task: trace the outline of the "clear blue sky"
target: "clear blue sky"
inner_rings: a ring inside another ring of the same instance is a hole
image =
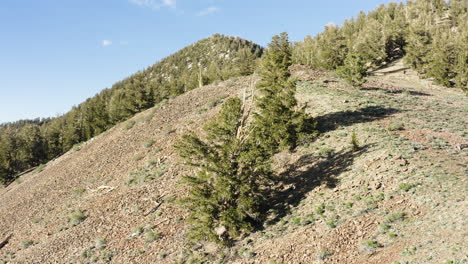
[[[198,40],[216,33],[239,36],[263,45],[267,44],[273,35],[286,30],[294,41],[302,40],[307,34],[313,35],[321,31],[328,22],[340,24],[346,19],[357,15],[360,10],[368,11],[389,0],[280,0],[72,0],[0,0],[0,123],[28,118],[55,116],[66,111],[105,88],[137,71],[141,70],[172,53]]]

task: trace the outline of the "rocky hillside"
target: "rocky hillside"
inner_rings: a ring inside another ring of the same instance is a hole
[[[221,103],[229,97],[241,95],[244,88],[251,86],[257,81],[256,77],[241,77],[195,89],[175,98],[162,102],[80,145],[0,190],[0,244],[0,260],[9,263],[378,263],[467,263],[464,229],[466,225],[467,154],[466,113],[468,103],[461,90],[442,88],[417,78],[414,72],[403,69],[398,65],[371,78],[363,89],[356,89],[344,84],[331,73],[297,66],[292,70],[302,81],[298,85],[297,98],[319,122],[321,134],[315,142],[298,147],[295,152],[276,154],[275,163],[281,182],[271,196],[270,216],[265,226],[228,249],[219,249],[209,243],[189,248],[184,239],[186,213],[175,201],[186,194],[186,187],[179,183],[180,176],[191,172],[180,161],[173,148],[174,141],[187,130],[198,131],[203,123],[216,114]],[[351,139],[354,132],[358,147],[353,149]]]
[[[202,86],[234,77],[245,76],[252,74],[256,66],[256,61],[262,54],[263,48],[255,43],[236,37],[232,37],[216,34],[186,47],[149,67],[143,71],[138,72],[127,78],[114,84],[111,88],[103,90],[98,94],[75,106],[67,113],[56,118],[25,120],[0,125],[0,184],[7,184],[14,180],[17,174],[45,162],[62,154],[70,149],[76,144],[88,140],[138,113],[154,106],[155,104]]]

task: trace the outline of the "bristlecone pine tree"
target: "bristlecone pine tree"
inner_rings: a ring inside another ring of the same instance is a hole
[[[261,81],[258,87],[262,94],[257,103],[254,118],[249,126],[246,121],[250,112],[245,109],[241,101],[237,98],[227,100],[216,119],[208,123],[204,129],[205,135],[203,139],[192,133],[184,135],[176,146],[180,156],[190,165],[198,169],[195,175],[185,176],[184,181],[191,187],[189,196],[181,201],[190,211],[189,221],[190,225],[189,239],[193,241],[214,241],[225,245],[243,234],[251,232],[257,223],[262,221],[261,207],[268,188],[264,182],[272,177],[271,160],[272,156],[282,149],[290,149],[295,146],[300,135],[313,125],[303,111],[294,111],[297,104],[295,97],[295,82],[291,79],[288,68],[291,64],[291,50],[286,33],[274,37],[262,62]]]
[[[283,149],[290,149],[295,147],[302,132],[309,131],[315,128],[313,124],[303,111],[297,109],[297,101],[295,97],[296,87],[296,80],[292,78],[289,69],[292,64],[292,50],[289,42],[287,33],[282,33],[278,36],[274,36],[271,42],[266,53],[262,58],[260,72],[261,80],[257,86],[261,94],[257,101],[257,111],[254,118],[253,127],[254,140],[261,143],[264,147],[266,151],[272,155],[277,151]]]
[[[345,64],[337,69],[337,73],[340,77],[344,79],[346,82],[355,87],[361,87],[366,82],[365,78],[367,75],[367,68],[364,59],[358,55],[350,52],[345,60]]]
[[[176,146],[180,155],[190,165],[198,168],[198,172],[194,175],[184,177],[184,181],[191,187],[189,197],[181,201],[190,211],[189,223],[191,224],[189,239],[196,241],[213,241],[224,244],[244,233],[248,233],[253,230],[255,221],[259,218],[259,209],[262,199],[259,189],[262,176],[258,174],[263,170],[255,171],[255,167],[246,166],[246,161],[252,160],[253,156],[248,151],[245,134],[237,132],[241,129],[243,114],[241,101],[237,98],[229,100],[224,104],[218,117],[203,128],[207,137],[203,140],[192,133],[184,135]]]

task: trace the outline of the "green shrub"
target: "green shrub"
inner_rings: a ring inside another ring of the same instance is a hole
[[[404,124],[400,122],[390,122],[387,127],[387,130],[390,131],[395,131],[404,130]]]
[[[354,151],[358,151],[360,148],[359,143],[357,139],[356,133],[353,130],[351,137],[351,142],[352,150]]]
[[[149,243],[152,242],[153,242],[161,237],[161,235],[159,233],[151,231],[152,230],[147,230],[149,231],[146,231],[144,235],[145,239],[145,241]]]
[[[400,221],[405,219],[405,213],[403,212],[395,212],[388,214],[383,222],[388,224],[393,223],[397,221]]]
[[[322,215],[324,214],[325,210],[325,206],[322,202],[322,204],[318,205],[315,211],[316,211],[317,214]]]
[[[75,226],[79,224],[84,221],[87,217],[82,210],[78,209],[73,212],[72,213],[68,218],[68,221],[71,226]]]
[[[384,246],[377,241],[375,240],[368,240],[363,243],[363,244],[368,247],[372,248],[376,248]]]
[[[407,192],[414,187],[415,187],[415,184],[409,183],[400,183],[399,185],[399,189],[405,192]]]
[[[145,148],[150,148],[154,145],[156,141],[151,139],[152,140],[148,140],[145,144]]]
[[[106,239],[102,238],[100,238],[96,240],[95,247],[98,250],[102,250],[106,248],[107,247],[107,243]]]
[[[337,224],[337,220],[332,220],[327,222],[326,221],[327,226],[331,228],[336,228]]]
[[[73,196],[77,197],[81,197],[86,191],[86,189],[82,187],[78,187],[80,188],[76,188],[72,190],[72,192]]]

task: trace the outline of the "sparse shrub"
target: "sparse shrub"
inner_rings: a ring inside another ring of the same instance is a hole
[[[130,236],[133,237],[141,235],[144,231],[144,228],[140,226],[136,228],[135,229],[131,234]]]
[[[388,232],[391,228],[391,226],[387,224],[381,224],[380,227],[382,233],[384,233]]]
[[[318,259],[322,261],[327,259],[328,258],[333,255],[333,253],[327,249],[326,249],[323,248],[318,251]]]
[[[404,220],[405,216],[405,213],[403,212],[394,212],[389,214],[388,214],[385,219],[384,222],[388,224],[393,223],[397,221]]]
[[[371,248],[378,248],[384,246],[377,241],[375,240],[368,240],[364,242],[364,245]]]
[[[88,248],[84,250],[81,254],[81,258],[87,259],[93,256],[94,252],[92,249]]]
[[[398,235],[394,233],[390,233],[388,234],[390,238],[396,238],[397,236]]]
[[[256,253],[253,251],[249,249],[245,248],[241,248],[239,251],[239,255],[245,258],[252,258],[256,256]]]
[[[302,219],[300,217],[296,217],[292,219],[294,220],[292,222],[297,225],[301,223]]]
[[[124,128],[127,130],[129,130],[134,127],[134,126],[136,123],[136,121],[132,120],[128,120],[125,124]]]
[[[105,238],[100,238],[96,240],[95,247],[96,249],[101,250],[105,249],[107,246],[107,242]]]
[[[46,165],[47,164],[40,164],[34,171],[34,173],[39,173],[43,171],[45,169]]]
[[[367,206],[367,209],[374,209],[378,207],[377,203],[374,199],[373,197],[369,197],[364,200],[364,201]]]
[[[402,251],[401,255],[406,256],[410,256],[415,254],[417,250],[417,248],[416,247],[412,247],[410,248],[406,248]]]
[[[24,240],[22,241],[21,242],[21,246],[26,249],[27,248],[33,245],[34,243],[34,241],[32,240]]]
[[[399,185],[399,189],[405,192],[407,192],[414,187],[415,187],[415,184],[409,183],[400,183]]]
[[[145,146],[144,144],[145,148],[150,148],[154,145],[156,141],[151,139],[152,140],[148,140],[145,144]]]
[[[101,260],[105,263],[107,263],[111,262],[111,261],[115,255],[116,254],[112,251],[105,251],[101,252]]]
[[[350,208],[352,208],[354,204],[353,202],[346,202],[344,203],[345,207]]]
[[[158,167],[154,168],[139,168],[135,170],[130,173],[130,178],[124,183],[129,186],[141,184],[151,181],[160,177],[165,174],[167,165],[166,164],[162,164]]]
[[[374,198],[376,201],[382,201],[386,198],[385,197],[384,193],[381,192],[377,194]]]
[[[318,156],[322,158],[330,158],[334,153],[334,149],[327,147],[322,147],[324,148],[320,148],[318,152]]]
[[[223,102],[223,100],[227,98],[229,96],[221,96],[217,98],[208,103],[208,108],[210,109],[215,107],[219,105]]]
[[[153,242],[161,237],[162,236],[158,233],[151,230],[147,230],[149,231],[146,231],[144,235],[145,239],[145,241],[149,243],[152,242]]]
[[[395,131],[404,130],[404,124],[400,122],[390,122],[387,127],[387,130],[390,131]]]
[[[72,192],[73,196],[77,197],[81,197],[86,191],[86,189],[81,187],[77,188],[76,188],[72,190]]]
[[[319,204],[321,205],[318,205],[316,209],[316,213],[320,215],[323,215],[325,211],[325,205],[323,204]]]
[[[337,224],[337,220],[331,220],[327,222],[326,221],[326,225],[331,228],[336,228]]]
[[[84,221],[87,217],[82,210],[78,209],[73,212],[72,213],[68,218],[68,221],[71,226],[75,226],[79,224]]]
[[[358,151],[360,148],[359,143],[357,139],[356,133],[353,130],[351,137],[351,142],[352,150],[354,151]]]
[[[76,152],[80,150],[81,150],[81,149],[83,145],[83,143],[78,143],[74,145],[73,146],[71,150],[71,152]]]
[[[136,161],[139,161],[143,159],[144,157],[144,155],[142,154],[138,154],[138,155],[134,157],[135,162]]]

